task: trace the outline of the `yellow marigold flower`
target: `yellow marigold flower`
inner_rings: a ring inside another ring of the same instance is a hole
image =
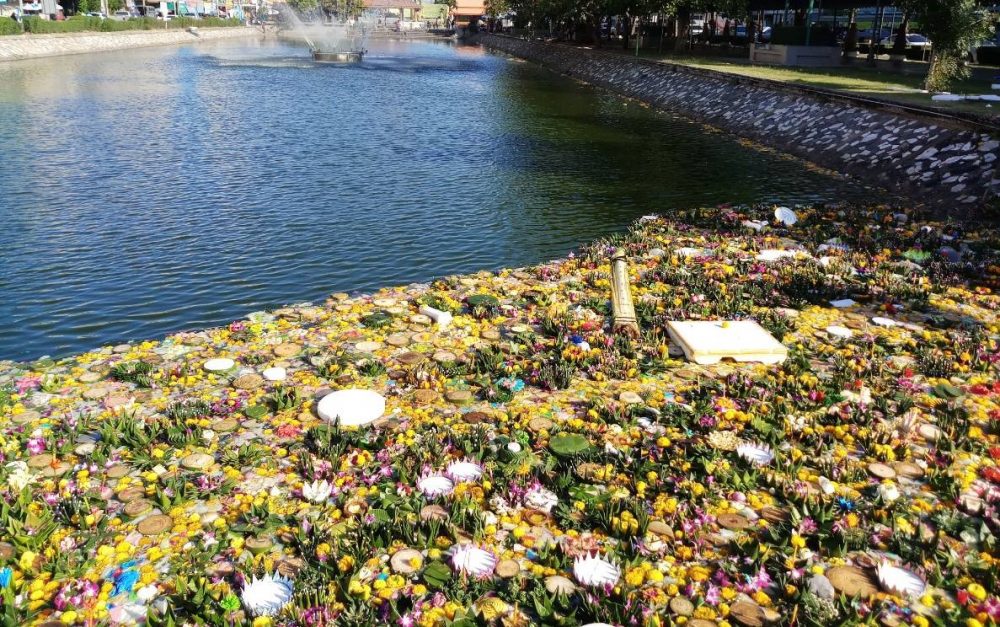
[[[980,602],[984,601],[987,595],[985,588],[981,585],[977,583],[971,583],[967,588],[967,590],[972,597],[977,601]]]

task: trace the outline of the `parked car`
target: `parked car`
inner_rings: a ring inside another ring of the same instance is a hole
[[[113,19],[120,21],[126,21],[132,17],[128,11],[124,10],[119,10],[114,12]]]
[[[106,19],[105,15],[99,12],[87,12],[84,16],[91,17],[98,17],[96,18]]]
[[[926,37],[922,35],[914,33],[908,33],[906,36],[906,50],[917,49],[929,49],[931,46],[931,41]],[[886,49],[893,49],[897,35],[893,34],[881,40],[880,45]]]
[[[771,41],[773,30],[772,26],[765,26],[761,32],[761,41],[768,43]]]
[[[873,29],[869,29],[859,30],[857,34],[857,41],[859,45],[869,46],[875,37],[879,41],[880,41],[887,37],[891,37],[892,33],[890,29],[884,28],[877,32]]]

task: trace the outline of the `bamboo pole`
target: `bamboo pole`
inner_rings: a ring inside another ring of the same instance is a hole
[[[628,271],[625,253],[623,249],[617,249],[612,256],[612,282],[613,332],[622,332],[634,337],[639,337],[639,328],[630,291]]]

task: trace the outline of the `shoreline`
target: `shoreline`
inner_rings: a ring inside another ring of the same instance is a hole
[[[198,29],[193,33],[187,29],[142,30],[113,32],[93,32],[13,35],[0,37],[0,62],[25,60],[29,59],[113,51],[165,45],[178,45],[208,41],[254,37],[259,38],[263,36],[259,29],[235,26],[230,27]]]
[[[995,164],[1000,158],[1000,135],[948,119],[914,115],[883,103],[858,99],[762,80],[629,57],[618,53],[522,39],[505,35],[478,33],[471,40],[490,49],[535,63],[558,73],[666,111],[670,111],[779,150],[907,198],[914,203],[960,217],[996,214],[1000,183]]]
[[[985,547],[999,530],[1000,298],[987,286],[1000,284],[996,234],[987,226],[959,231],[914,211],[825,207],[789,209],[740,206],[690,210],[640,219],[626,231],[583,246],[577,254],[524,268],[486,271],[357,295],[334,294],[322,305],[284,307],[221,327],[131,343],[34,364],[0,363],[0,484],[12,505],[1,525],[52,520],[45,534],[15,535],[0,544],[0,574],[21,600],[7,610],[21,623],[54,619],[70,624],[172,612],[180,620],[211,616],[278,626],[306,615],[364,623],[406,621],[434,627],[472,615],[540,623],[557,611],[588,621],[661,627],[663,616],[686,617],[692,625],[783,624],[793,615],[827,624],[851,618],[833,599],[860,596],[851,612],[897,620],[914,615],[956,624],[1000,607],[989,577],[996,563],[962,531],[971,528]],[[690,362],[668,335],[668,321],[755,319],[789,351],[782,364]],[[631,339],[611,329],[612,250],[625,250],[640,334]],[[337,411],[356,428],[330,428],[322,416],[338,393],[352,388],[380,394],[382,406],[357,397]],[[179,573],[208,576],[192,589],[177,587]]]

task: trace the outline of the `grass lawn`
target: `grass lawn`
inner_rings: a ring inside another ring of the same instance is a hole
[[[753,65],[743,61],[705,57],[654,55],[647,56],[669,62],[758,78],[778,81],[895,101],[905,104],[933,106],[992,116],[1000,115],[1000,103],[988,103],[972,101],[952,102],[931,101],[931,95],[923,92],[923,73],[904,73],[858,66],[834,68],[796,68]],[[992,94],[989,72],[980,70],[977,76],[955,82],[950,90],[954,93],[965,94]]]

